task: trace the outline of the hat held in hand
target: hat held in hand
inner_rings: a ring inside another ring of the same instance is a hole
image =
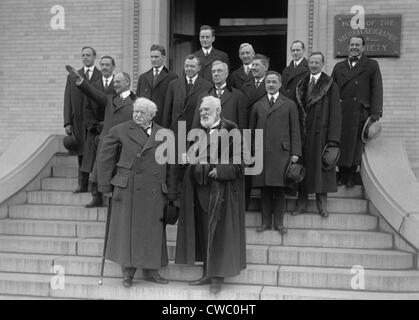
[[[301,182],[304,178],[305,174],[305,169],[303,165],[299,163],[294,163],[290,161],[285,172],[284,176],[284,180],[285,184],[289,185],[290,184],[297,184]]]
[[[75,136],[73,135],[68,135],[63,138],[63,144],[66,149],[70,152],[73,153],[77,153],[78,149],[78,142]]]
[[[336,166],[340,156],[340,150],[339,146],[332,146],[328,144],[327,143],[323,150],[322,155],[322,169],[326,171],[333,169]]]
[[[380,122],[376,121],[375,122],[371,120],[371,117],[368,117],[364,125],[361,136],[362,143],[366,143],[376,138],[380,135],[382,128],[382,126]]]

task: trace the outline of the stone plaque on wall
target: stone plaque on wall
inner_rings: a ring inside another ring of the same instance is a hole
[[[334,43],[335,49],[335,57],[346,57],[348,54],[348,41],[351,36],[359,34],[365,38],[366,42],[366,54],[371,57],[400,57],[401,22],[401,15],[365,15],[362,28],[353,29],[351,25],[351,20],[353,19],[353,15],[337,15],[335,18],[335,39]]]

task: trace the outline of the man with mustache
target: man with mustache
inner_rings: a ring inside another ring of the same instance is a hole
[[[84,107],[87,133],[86,134],[86,141],[84,146],[83,159],[81,171],[88,174],[92,172],[96,158],[97,147],[100,134],[103,128],[104,115],[105,107],[98,105],[93,99],[86,99],[86,104]],[[100,60],[100,68],[101,66],[102,77],[92,84],[92,86],[106,94],[115,94],[113,79],[114,77],[113,73],[115,66],[115,60],[110,56],[103,56]],[[103,205],[102,193],[98,192],[96,183],[90,183],[90,191],[92,195],[92,201],[85,206],[88,208],[97,207]]]
[[[382,115],[383,95],[383,89],[381,72],[377,61],[369,58],[365,55],[365,39],[359,35],[350,37],[348,46],[349,57],[335,65],[332,74],[333,79],[339,86],[342,105],[342,124],[341,147],[341,155],[338,163],[339,169],[339,174],[338,185],[346,185],[349,189],[355,185],[355,181],[357,169],[361,162],[361,157],[365,145],[362,141],[361,136],[363,127],[368,117],[373,121],[378,121]]]
[[[212,96],[205,96],[199,106],[200,122],[197,139],[194,145],[200,147],[197,155],[191,147],[187,156],[180,197],[180,211],[178,224],[175,263],[194,265],[196,261],[203,262],[203,273],[201,278],[189,284],[193,285],[201,285],[210,284],[210,292],[215,294],[219,292],[225,277],[232,277],[237,275],[246,267],[244,189],[244,168],[242,163],[240,131],[237,129],[237,125],[221,116],[221,103],[219,99]],[[228,148],[221,148],[223,139],[227,139]],[[229,163],[223,163],[221,159],[227,159]]]

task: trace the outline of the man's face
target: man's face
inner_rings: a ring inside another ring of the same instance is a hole
[[[206,49],[209,49],[212,45],[215,40],[215,38],[212,34],[211,30],[201,30],[199,36],[200,42],[202,47]]]
[[[82,62],[84,66],[90,67],[94,65],[95,58],[96,58],[93,54],[93,53],[92,49],[88,48],[82,50],[81,54],[82,58]]]
[[[220,108],[218,108],[211,102],[206,101],[202,102],[199,108],[200,116],[200,122],[202,127],[206,128],[210,128],[215,122],[219,120],[220,116]]]
[[[252,63],[253,58],[255,54],[255,53],[251,46],[244,46],[239,52],[239,56],[241,60],[244,65],[248,65]]]
[[[350,40],[348,49],[349,55],[355,57],[359,57],[365,50],[365,46],[363,46],[361,38],[351,38]]]
[[[300,42],[292,44],[291,49],[292,59],[295,61],[297,61],[303,58],[305,51],[302,47],[302,44]]]
[[[114,69],[114,67],[112,63],[112,60],[108,58],[102,58],[100,62],[101,72],[102,72],[102,76],[106,78],[110,77],[113,73]]]
[[[151,51],[150,53],[151,63],[152,67],[156,67],[159,68],[163,65],[165,61],[165,57],[160,51],[156,50],[157,51]]]
[[[118,73],[114,78],[114,87],[117,94],[119,94],[127,90],[129,90],[129,83],[124,77],[122,73]]]
[[[277,93],[281,87],[282,84],[278,77],[274,74],[269,74],[266,78],[265,80],[266,90],[269,94],[273,95]]]
[[[192,78],[196,75],[197,75],[200,69],[200,67],[196,58],[192,59],[186,59],[185,62],[184,67],[185,73],[187,77]]]
[[[251,68],[252,74],[255,78],[260,79],[264,77],[265,77],[267,70],[266,66],[262,63],[262,60],[258,59],[254,59],[252,62]]]
[[[149,125],[153,117],[152,113],[149,111],[148,107],[145,106],[140,104],[138,105],[138,104],[133,106],[133,119],[135,123],[143,127],[145,127]]]
[[[312,74],[314,75],[319,73],[322,71],[324,64],[324,63],[322,60],[322,56],[320,55],[314,55],[309,58],[309,69],[311,73]]]
[[[228,72],[226,68],[221,64],[217,64],[212,66],[212,76],[214,84],[218,85],[222,85],[225,83],[228,76]]]

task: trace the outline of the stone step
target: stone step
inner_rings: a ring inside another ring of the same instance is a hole
[[[355,213],[366,214],[368,211],[368,201],[363,199],[337,198],[330,198],[329,196],[327,203],[327,208],[329,212],[334,213]],[[260,198],[251,198],[249,205],[249,211],[261,211]],[[287,199],[286,211],[291,212],[295,210],[296,206],[296,199],[292,198]],[[307,212],[318,212],[315,199],[311,198],[308,201]]]
[[[51,191],[72,191],[76,189],[78,184],[78,179],[76,178],[46,178],[42,180],[41,186],[42,190]]]
[[[77,156],[71,156],[63,154],[59,155],[56,155],[53,160],[53,165],[58,166],[68,166],[77,167],[78,165],[78,161]]]
[[[78,166],[52,166],[52,175],[53,177],[62,178],[77,178],[78,176]]]
[[[90,193],[74,194],[71,192],[61,191],[31,191],[27,193],[28,197],[28,203],[35,204],[76,205],[84,205],[91,201],[91,197]],[[357,213],[366,214],[368,209],[368,203],[366,200],[358,199],[348,199],[344,198],[338,199],[337,198],[333,199],[332,198],[328,200],[328,211],[335,213]],[[259,211],[259,199],[252,198],[249,208],[250,211]],[[310,212],[317,212],[315,200],[309,200],[307,211]],[[293,211],[295,207],[295,199],[287,199],[287,211]],[[255,204],[257,201],[258,205]]]
[[[382,249],[393,249],[393,238],[391,234],[380,232],[354,231],[332,230],[326,230],[288,229],[288,233],[284,235],[280,235],[277,231],[271,230],[260,233],[256,231],[256,228],[246,228],[246,242],[249,244],[277,246],[281,245],[292,246],[342,248]],[[176,226],[167,226],[166,231],[167,239],[171,241],[176,241]]]
[[[364,197],[364,189],[361,185],[357,185],[352,188],[347,188],[343,186],[338,187],[338,191],[334,193],[330,193],[329,192],[328,197],[333,198],[352,198],[363,199]],[[253,197],[260,198],[261,193],[260,189],[253,188],[251,192],[251,196]],[[314,199],[315,195],[314,194],[309,196],[310,198]]]
[[[356,290],[358,289],[370,291],[397,292],[414,292],[419,293],[419,271],[415,270],[402,270],[398,271],[392,270],[367,270],[359,271],[348,268],[342,269],[332,268],[298,267],[285,266],[280,268],[279,273],[279,286],[334,289],[349,290]]]
[[[48,254],[73,255],[77,254],[77,243],[80,239],[72,238],[46,237],[24,236],[16,236],[0,235],[0,252],[6,252],[38,254]]]
[[[27,202],[30,204],[37,204],[60,205],[85,205],[91,201],[91,195],[88,193],[81,193],[75,194],[71,192],[59,191],[31,191],[27,193]]]
[[[52,205],[23,204],[25,205],[12,205],[8,207],[9,217],[13,219],[29,219],[52,220],[61,220],[84,221],[98,221],[99,213],[102,221],[105,221],[107,209],[106,207],[84,209],[84,206],[74,206]]]
[[[268,286],[224,284],[220,293],[216,295],[212,294],[208,291],[209,286],[190,286],[184,282],[171,281],[168,285],[161,285],[141,280],[134,280],[133,286],[128,289],[121,286],[121,278],[104,278],[103,285],[99,286],[97,277],[66,276],[63,287],[52,288],[51,284],[57,283],[52,280],[52,275],[10,273],[1,272],[0,277],[0,295],[14,295],[22,297],[30,295],[46,299],[56,298],[69,299],[105,299],[114,300],[118,299],[129,300],[257,300],[290,300],[343,299],[352,300],[356,299],[369,300],[419,300],[419,293],[379,292],[373,292],[357,290],[333,290]]]

